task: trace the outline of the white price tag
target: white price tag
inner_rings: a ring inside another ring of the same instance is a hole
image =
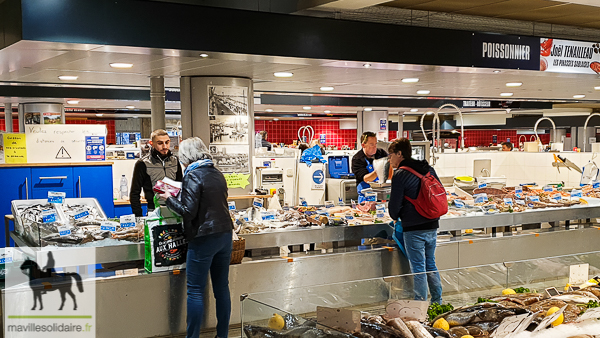
[[[261,198],[254,198],[253,202],[253,206],[257,208],[259,208],[263,207],[263,199]]]
[[[476,203],[483,203],[488,202],[488,197],[486,193],[481,193],[483,194],[477,194],[473,196],[475,200],[473,201]]]
[[[57,192],[49,191],[48,194],[48,203],[61,204],[64,202],[64,198],[66,197],[66,193],[64,192]]]
[[[325,208],[330,208],[335,206],[333,201],[325,201]]]
[[[74,214],[74,219],[77,220],[83,218],[87,216],[89,216],[89,212],[87,210],[82,212],[81,212],[75,215]]]
[[[576,197],[581,198],[582,196],[582,191],[580,190],[574,190],[576,189],[572,190],[570,196],[572,197]]]
[[[459,208],[463,208],[465,206],[464,202],[460,199],[456,199],[453,201],[456,207]]]
[[[106,231],[115,232],[116,230],[116,222],[108,221],[104,221],[102,222],[101,223],[101,229],[102,231]]]
[[[133,214],[129,214],[131,215],[126,215],[120,216],[120,224],[121,228],[126,228],[135,227],[136,223],[135,215]]]
[[[553,191],[553,187],[551,186],[544,186],[543,191],[546,192],[551,192]]]
[[[540,201],[539,196],[528,196],[528,199],[533,202],[538,202]]]
[[[231,201],[229,202],[228,203],[228,209],[231,210],[236,210],[236,205],[235,201]]]
[[[523,188],[521,186],[517,186],[516,188],[515,186],[515,193],[518,194],[522,194],[523,192]]]
[[[67,226],[58,226],[57,228],[59,232],[59,236],[62,237],[66,236],[71,235],[71,231],[69,227]]]
[[[56,210],[49,209],[51,210],[43,210],[41,214],[42,216],[42,222],[45,223],[49,223],[56,222],[57,215]]]
[[[518,199],[517,201],[516,199],[516,204],[525,205],[525,201]]]
[[[304,207],[308,206],[308,205],[305,198],[304,197],[300,197],[299,199],[300,201],[300,205],[302,206],[306,206]]]
[[[427,310],[429,305],[427,301],[407,300],[388,300],[388,303],[386,307],[386,316],[390,318],[400,318],[404,320],[410,320],[425,321],[427,318]]]
[[[527,314],[523,314],[515,316],[511,316],[504,318],[498,327],[494,332],[491,337],[494,338],[501,338],[511,336],[519,333],[525,331],[534,319],[536,317],[535,314],[525,313]]]
[[[509,206],[513,206],[513,200],[510,198],[504,198],[503,200],[505,205]]]
[[[275,213],[270,211],[266,211],[261,213],[261,216],[263,220],[275,220]]]
[[[586,312],[577,318],[576,322],[579,322],[584,321],[590,319],[599,319],[600,317],[600,308],[589,308],[591,309],[587,309]]]
[[[2,248],[4,249],[0,249],[2,252],[2,254],[0,254],[0,264],[8,264],[13,262],[13,248]]]

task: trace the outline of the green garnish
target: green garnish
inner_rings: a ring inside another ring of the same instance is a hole
[[[430,321],[431,321],[438,316],[442,314],[453,310],[455,308],[449,303],[445,305],[441,305],[436,303],[432,303],[429,307],[427,311],[428,316]]]
[[[488,302],[493,303],[497,303],[499,302],[495,301],[485,298],[480,297],[477,299],[477,303],[483,303]]]
[[[530,293],[530,289],[522,287],[518,287],[520,288],[516,288],[513,290],[517,293]]]

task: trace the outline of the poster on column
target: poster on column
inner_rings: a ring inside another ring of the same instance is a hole
[[[106,137],[107,133],[107,129],[105,125],[79,125],[71,124],[67,125],[59,124],[51,125],[26,125],[25,130],[27,149],[27,158],[29,163],[46,163],[69,162],[86,162],[86,136],[99,136]]]
[[[600,74],[600,43],[541,38],[540,43],[540,70],[549,72],[568,73],[595,74]]]

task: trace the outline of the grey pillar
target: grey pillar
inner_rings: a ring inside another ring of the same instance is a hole
[[[12,108],[12,103],[6,103],[4,104],[5,114],[5,122],[6,130],[4,130],[8,133],[12,133],[13,131],[13,127]]]
[[[165,107],[165,98],[164,79],[161,75],[160,77],[152,77],[150,80],[151,114],[151,126],[153,131],[159,129],[165,129],[166,124]]]
[[[219,77],[199,77],[182,77],[180,81],[181,107],[181,120],[184,139],[192,136],[201,138],[211,151],[214,160],[223,173],[241,173],[250,174],[249,180],[250,184],[245,188],[235,188],[229,189],[229,195],[244,195],[252,191],[253,174],[251,161],[254,151],[253,83],[251,79],[245,78]],[[225,127],[211,142],[211,124]],[[237,163],[241,163],[247,157],[248,163],[244,169],[239,168]],[[239,131],[234,132],[230,126],[236,124]],[[230,138],[240,136],[240,132],[245,135],[237,139]],[[232,166],[232,162],[237,164]]]

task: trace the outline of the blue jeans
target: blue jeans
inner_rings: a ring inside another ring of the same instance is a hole
[[[227,338],[228,334],[231,309],[231,304],[228,278],[232,247],[232,232],[226,232],[195,238],[189,243],[188,248],[186,268],[187,284],[187,338],[199,338],[202,319],[204,315],[204,302],[209,270],[210,273],[214,296],[216,301],[217,336],[221,338]]]
[[[428,292],[428,287],[431,294],[431,303],[435,303],[442,304],[442,289],[440,277],[435,262],[435,254],[437,233],[437,229],[431,230],[423,230],[403,232],[404,243],[410,265],[411,271],[414,275],[414,286],[415,300],[427,300]]]

